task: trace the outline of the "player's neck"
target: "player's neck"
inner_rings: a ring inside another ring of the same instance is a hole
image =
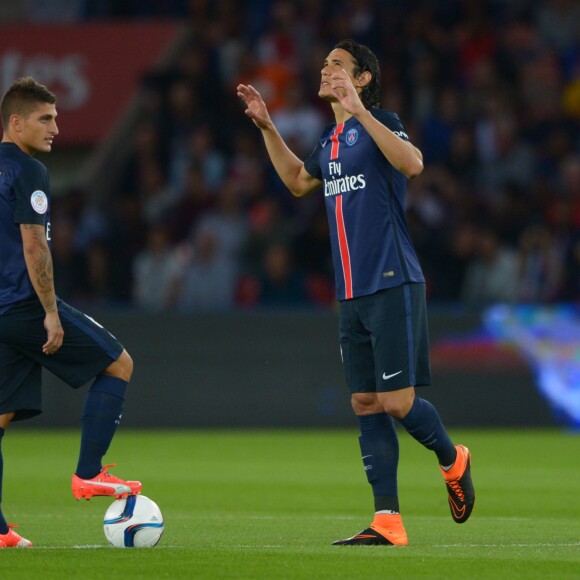
[[[345,122],[353,116],[353,115],[344,110],[340,103],[336,102],[332,102],[331,104],[335,118],[336,124],[344,123]]]
[[[13,138],[10,134],[4,133],[1,143],[11,143],[16,146],[25,153],[30,156],[34,156],[34,151],[33,151],[18,139],[17,138]]]

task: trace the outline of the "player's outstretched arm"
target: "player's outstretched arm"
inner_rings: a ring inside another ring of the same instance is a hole
[[[237,88],[237,94],[244,102],[246,106],[245,114],[252,119],[255,125],[261,130],[267,151],[276,171],[285,185],[295,197],[301,197],[313,192],[321,186],[322,182],[309,174],[304,168],[304,164],[288,147],[280,135],[271,119],[265,103],[260,94],[253,86],[240,84]]]
[[[43,353],[48,354],[54,354],[62,345],[64,334],[58,313],[54,284],[52,259],[46,239],[45,229],[43,225],[31,224],[21,224],[20,228],[23,242],[23,251],[29,277],[37,295],[46,313],[44,324],[47,334],[47,340],[43,347]]]

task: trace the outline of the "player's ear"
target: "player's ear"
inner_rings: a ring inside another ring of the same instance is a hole
[[[16,114],[12,114],[9,118],[9,127],[13,130],[19,133],[22,129],[24,119],[19,115],[15,113]]]
[[[370,83],[372,79],[372,74],[368,71],[364,71],[366,72],[361,73],[357,80],[360,87],[364,88],[365,87]]]

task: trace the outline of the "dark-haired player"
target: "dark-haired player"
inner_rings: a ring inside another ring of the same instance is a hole
[[[33,157],[37,152],[50,152],[58,131],[56,121],[56,97],[45,87],[28,77],[15,81],[3,96],[0,106],[3,136],[0,146],[0,442],[10,422],[30,418],[41,413],[41,371],[43,366],[75,389],[96,377],[87,394],[83,410],[81,444],[78,464],[72,479],[72,494],[78,499],[101,495],[120,497],[141,492],[141,482],[122,480],[108,473],[101,461],[109,446],[122,413],[126,390],[133,371],[132,359],[117,339],[95,321],[57,298],[55,292],[50,244],[51,239],[50,218],[51,201],[48,174],[44,165]],[[0,511],[0,548],[29,547],[32,543],[16,533]],[[0,446],[0,499],[3,465]]]
[[[371,49],[347,39],[335,46],[323,63],[319,96],[331,104],[336,123],[325,129],[312,154],[303,162],[290,151],[273,124],[261,95],[252,86],[238,85],[237,94],[246,104],[246,113],[261,131],[270,158],[281,179],[295,197],[303,197],[322,187],[326,203],[340,312],[340,347],[347,383],[350,389],[352,406],[360,425],[360,445],[365,472],[373,490],[375,514],[370,526],[355,536],[333,543],[337,545],[407,545],[408,541],[399,510],[397,475],[399,451],[394,419],[398,420],[413,437],[436,454],[446,483],[452,518],[459,523],[465,522],[472,512],[475,496],[470,473],[470,452],[465,446],[452,443],[433,404],[416,396],[415,387],[431,384],[424,277],[410,237],[404,211],[406,179],[419,175],[423,171],[422,153],[411,144],[397,115],[380,109],[380,85],[379,64]]]

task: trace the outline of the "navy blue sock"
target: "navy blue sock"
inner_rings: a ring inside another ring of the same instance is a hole
[[[400,422],[404,426],[408,433],[424,446],[428,449],[434,451],[437,456],[440,465],[447,466],[454,463],[456,456],[456,450],[444,427],[437,411],[433,405],[426,400],[416,397],[410,411]]]
[[[359,440],[365,472],[373,491],[375,507],[375,511],[389,510],[399,512],[397,481],[397,473],[399,457],[399,443],[393,419],[385,413],[357,416],[361,432]]]
[[[1,506],[2,494],[3,468],[3,459],[1,445],[2,447],[2,439],[4,435],[4,429],[0,428],[0,504]],[[0,509],[0,534],[6,534],[9,530],[7,523]]]
[[[89,479],[97,475],[102,469],[102,459],[109,447],[121,418],[128,383],[120,378],[104,375],[99,375],[89,390],[83,407],[82,422],[81,445],[76,475],[82,478]]]

